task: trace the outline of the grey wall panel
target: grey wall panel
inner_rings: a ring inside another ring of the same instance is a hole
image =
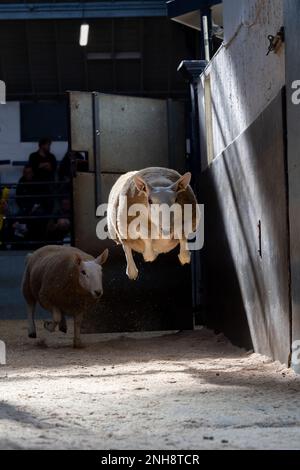
[[[165,100],[160,100],[111,95],[99,94],[100,148],[101,172],[124,172],[136,169],[141,169],[150,166],[168,166],[168,152],[167,109]]]
[[[97,222],[95,200],[95,175],[92,173],[77,173],[76,177],[73,180],[73,193],[74,215],[74,222],[75,246],[89,253],[97,253],[99,242],[96,235],[96,226]]]
[[[168,167],[175,169],[183,174],[186,170],[186,162],[185,158],[186,154],[186,133],[185,112],[184,103],[178,101],[172,100],[167,100],[168,126],[168,153],[169,151],[168,160]]]
[[[289,267],[286,184],[282,112],[282,98],[281,93],[252,125],[219,157],[215,159],[203,176],[205,211],[206,215],[205,224],[206,236],[205,247],[207,298],[209,312],[207,320],[210,325],[224,332],[237,344],[249,346],[249,331],[256,351],[267,355],[284,363],[288,363],[290,351]],[[259,252],[260,246],[258,223],[261,222],[261,256]]]
[[[93,110],[92,93],[80,92],[70,92],[69,95],[70,117],[70,143],[72,151],[83,151],[88,152],[89,166],[90,171],[94,171],[94,150],[93,127]]]
[[[108,202],[108,198],[112,187],[117,180],[120,176],[119,174],[112,174],[108,173],[110,174],[101,174],[101,196],[103,203],[107,203]]]
[[[92,173],[82,173],[78,172],[76,176],[73,180],[73,192],[74,214],[74,222],[75,246],[89,253],[96,255],[103,248],[111,244],[108,242],[102,242],[97,238],[96,231],[96,226],[100,219],[99,217],[96,217],[95,190],[95,175]],[[103,202],[107,203],[109,193],[112,186],[119,176],[120,175],[101,175],[101,186],[103,193]]]

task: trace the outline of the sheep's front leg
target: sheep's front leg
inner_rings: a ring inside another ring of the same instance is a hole
[[[29,338],[36,338],[36,328],[34,320],[34,315],[35,311],[36,303],[32,303],[27,305],[27,309],[28,325],[28,334]]]
[[[83,346],[81,342],[80,336],[82,319],[83,319],[83,314],[79,314],[75,316],[74,317],[74,332],[73,347],[76,348],[82,348]]]
[[[135,264],[132,253],[132,250],[124,241],[122,245],[125,253],[127,264],[127,266],[126,273],[130,280],[136,280],[138,276],[138,270]]]
[[[181,241],[180,239],[180,252],[178,256],[179,259],[181,264],[183,265],[188,264],[190,264],[191,260],[191,255],[189,250],[188,249],[188,245],[186,239],[182,239]]]
[[[144,251],[143,256],[145,261],[148,262],[152,262],[157,258],[157,254],[155,254],[155,253],[152,246],[152,240],[150,239],[144,239]]]
[[[44,328],[48,330],[50,333],[54,332],[57,326],[62,320],[62,315],[60,310],[56,308],[53,308],[52,313],[52,315],[53,321],[45,321],[44,324]]]

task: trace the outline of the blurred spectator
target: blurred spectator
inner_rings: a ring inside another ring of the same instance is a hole
[[[8,211],[8,204],[9,192],[10,192],[8,188],[4,187],[0,192],[0,246],[2,245],[2,241],[5,237],[4,235],[5,229],[5,225],[4,220],[5,222],[5,217]]]
[[[86,169],[86,165],[87,163],[85,160],[84,156],[79,152],[72,151],[68,151],[65,155],[60,164],[58,172],[59,180],[62,181],[70,181],[73,174],[75,170]]]
[[[39,149],[30,155],[28,165],[32,168],[33,174],[33,181],[40,184],[36,185],[36,192],[43,197],[37,199],[40,209],[43,213],[43,215],[50,215],[54,206],[54,200],[52,196],[55,192],[55,187],[51,182],[55,180],[55,174],[57,166],[57,161],[55,156],[50,152],[51,146],[51,139],[47,138],[42,138],[39,142]],[[45,183],[49,181],[49,185]]]
[[[48,223],[47,232],[47,239],[49,240],[62,241],[69,235],[71,227],[70,219],[71,217],[71,204],[70,199],[66,198],[62,199],[60,207],[54,214],[56,217]]]
[[[50,152],[51,148],[51,139],[47,138],[42,138],[39,142],[39,148],[36,152],[32,153],[29,157],[29,166],[31,166],[33,173],[34,180],[39,182],[48,181],[53,181],[55,178],[55,174],[57,166],[57,161],[55,156]]]
[[[20,179],[17,185],[16,190],[16,202],[22,214],[28,215],[32,212],[33,207],[37,202],[34,197],[36,193],[37,194],[36,190],[36,186],[33,182],[33,171],[31,166],[26,165],[23,170],[23,175]]]
[[[13,229],[13,239],[20,242],[23,240],[26,245],[26,240],[37,241],[42,241],[45,237],[47,221],[43,220],[28,219],[26,216],[36,216],[45,215],[45,211],[42,206],[41,200],[38,196],[44,191],[38,185],[34,183],[34,175],[32,167],[28,164],[23,168],[23,174],[18,183],[16,189],[16,203],[19,208],[18,216],[24,216],[24,219],[19,219],[13,223],[12,227]]]

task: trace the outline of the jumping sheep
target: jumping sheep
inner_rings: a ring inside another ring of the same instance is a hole
[[[110,193],[107,215],[107,222],[110,238],[114,239],[116,243],[121,244],[125,253],[127,264],[126,272],[129,278],[133,280],[137,279],[138,271],[133,258],[132,250],[143,254],[144,260],[148,262],[153,262],[159,254],[171,252],[179,243],[180,247],[179,259],[182,265],[190,263],[191,257],[188,247],[186,232],[180,237],[175,236],[173,228],[176,219],[172,219],[169,231],[159,221],[158,232],[158,237],[149,237],[149,228],[154,222],[152,208],[166,206],[170,208],[176,203],[183,209],[185,205],[190,205],[192,209],[191,219],[192,233],[196,230],[198,222],[197,215],[197,203],[195,195],[190,186],[191,172],[182,176],[175,170],[165,168],[153,167],[127,173],[119,178],[114,185]],[[142,205],[146,211],[146,216],[144,220],[144,226],[140,228],[140,234],[146,228],[145,236],[130,237],[127,229],[135,218],[129,211],[137,204]],[[182,214],[179,225],[183,226]],[[170,233],[168,237],[165,232]]]
[[[45,309],[51,312],[53,321],[43,323],[45,328],[53,333],[58,325],[59,330],[66,333],[67,329],[65,314],[74,316],[74,337],[73,344],[74,348],[81,347],[80,330],[83,316],[95,303],[99,301],[103,293],[102,278],[102,265],[106,262],[108,255],[107,249],[96,259],[81,250],[72,247],[56,246],[49,245],[39,249],[27,257],[25,270],[22,283],[22,292],[27,304],[28,318],[28,334],[30,338],[36,338],[36,329],[34,319],[34,313],[37,302]]]

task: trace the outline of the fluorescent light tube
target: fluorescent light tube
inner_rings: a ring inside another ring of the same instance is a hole
[[[89,28],[89,24],[85,23],[82,23],[80,29],[80,37],[79,42],[80,46],[85,46],[88,44]]]

